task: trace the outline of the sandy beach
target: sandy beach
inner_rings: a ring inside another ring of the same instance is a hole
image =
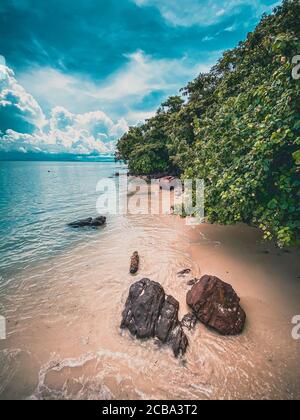
[[[0,342],[0,398],[46,399],[300,399],[299,359],[300,342],[292,339],[292,317],[300,312],[299,249],[284,251],[263,242],[258,230],[242,225],[228,227],[204,224],[196,227],[186,226],[185,221],[177,216],[114,216],[108,220],[107,228],[91,241],[84,241],[42,264],[22,270],[12,282],[6,285],[5,295],[1,294],[1,304],[8,322],[8,339]],[[205,274],[216,275],[233,286],[241,298],[241,303],[247,314],[247,323],[244,333],[237,337],[223,337],[199,324],[188,336],[190,344],[186,355],[181,359],[175,359],[169,348],[158,346],[155,340],[139,341],[131,337],[128,332],[120,330],[121,315],[130,285],[144,277],[160,282],[168,294],[172,294],[180,303],[180,317],[189,312],[186,305],[187,281],[192,277],[198,277]],[[140,271],[134,278],[128,273],[130,256],[137,249],[141,257]],[[191,276],[179,278],[176,273],[184,268],[191,268]]]

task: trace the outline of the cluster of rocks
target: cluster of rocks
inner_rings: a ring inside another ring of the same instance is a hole
[[[127,328],[135,337],[142,339],[157,338],[163,343],[170,345],[176,357],[185,354],[188,344],[188,340],[178,319],[179,303],[174,297],[166,295],[164,289],[160,284],[149,279],[142,279],[131,286],[122,317],[121,329]]]
[[[188,281],[188,285],[192,287],[187,294],[186,301],[192,312],[185,315],[181,322],[178,320],[179,303],[173,296],[167,295],[160,284],[149,279],[142,279],[131,286],[122,317],[121,328],[126,328],[135,336],[140,339],[156,338],[162,343],[170,345],[176,357],[184,355],[188,346],[188,339],[183,329],[192,330],[198,321],[211,328],[223,335],[238,335],[243,331],[246,319],[246,315],[240,304],[240,299],[232,287],[215,276],[204,275],[201,279],[194,278]],[[73,222],[68,225],[73,228],[94,227],[100,227],[106,224],[106,217],[100,216],[96,218],[91,217]],[[130,274],[136,274],[139,269],[140,258],[138,252],[134,252],[130,261]],[[183,278],[192,273],[190,269],[179,271],[178,276]]]
[[[131,287],[122,318],[121,329],[127,328],[135,337],[142,339],[157,338],[161,342],[170,345],[176,357],[185,354],[188,346],[188,339],[183,329],[192,330],[198,321],[213,329],[223,335],[239,335],[243,330],[247,316],[240,305],[240,299],[231,286],[216,277],[207,275],[199,279],[193,279],[193,287],[187,294],[187,305],[191,308],[192,312],[185,315],[181,322],[178,320],[179,302],[172,296],[166,295],[163,288],[160,284],[149,279],[143,279],[135,283]],[[185,276],[190,270],[185,270],[178,274]]]

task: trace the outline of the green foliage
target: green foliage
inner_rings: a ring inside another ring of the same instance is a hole
[[[265,16],[254,32],[248,35],[247,40],[231,51],[227,51],[209,74],[201,74],[182,91],[185,102],[179,97],[172,97],[164,103],[153,118],[140,127],[131,129],[119,142],[118,147],[121,157],[128,161],[131,172],[148,174],[160,172],[180,173],[183,178],[205,179],[206,185],[206,215],[210,221],[226,224],[244,222],[258,226],[263,230],[265,239],[275,238],[280,246],[287,246],[299,239],[300,223],[300,167],[300,82],[292,79],[292,57],[300,53],[299,34],[300,2],[295,0],[287,0],[269,16]]]

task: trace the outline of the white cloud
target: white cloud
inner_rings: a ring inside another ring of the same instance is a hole
[[[225,16],[237,14],[240,6],[247,5],[251,6],[255,15],[259,16],[265,12],[271,11],[273,7],[281,3],[280,1],[274,2],[272,6],[263,5],[259,0],[226,0],[222,1],[208,0],[185,0],[184,2],[176,0],[133,0],[139,7],[148,6],[152,6],[157,7],[163,17],[171,24],[177,26],[188,26],[197,25],[208,26],[220,22]]]
[[[10,124],[15,122],[18,127],[22,126],[30,131],[34,128],[42,130],[46,123],[46,118],[41,108],[35,99],[19,84],[15,78],[14,72],[6,66],[2,64],[0,67],[0,112],[7,117],[10,116]]]
[[[146,120],[151,118],[155,116],[156,112],[156,110],[152,110],[154,111],[132,111],[128,113],[127,118],[130,121],[134,121],[136,125],[137,124],[143,123]]]
[[[110,114],[120,115],[132,124],[138,122],[131,118],[134,114],[136,105],[141,103],[148,95],[156,91],[162,92],[165,97],[176,92],[188,82],[202,72],[208,71],[220,55],[219,51],[211,52],[207,61],[196,65],[186,57],[178,59],[157,59],[139,50],[126,56],[128,61],[121,69],[106,79],[98,83],[85,79],[80,75],[66,75],[54,69],[33,67],[30,72],[22,75],[20,79],[22,83],[41,103],[45,103],[49,109],[59,105],[71,110],[84,113],[86,109],[96,109],[100,107]],[[147,113],[155,111],[150,109]]]
[[[208,71],[212,65],[206,65],[198,66],[192,65],[186,57],[179,59],[154,59],[150,56],[145,54],[141,49],[131,54],[127,55],[128,60],[128,64],[115,74],[109,79],[105,81],[106,86],[97,89],[93,91],[92,95],[98,99],[112,101],[125,99],[130,102],[130,98],[134,99],[137,97],[142,98],[154,91],[174,92],[184,83],[192,77],[196,76],[201,71]]]
[[[115,123],[104,112],[100,111],[78,114],[73,114],[64,107],[58,106],[53,108],[49,119],[46,118],[38,102],[16,81],[13,71],[4,65],[0,65],[0,151],[7,151],[62,153],[85,154],[95,153],[106,154],[112,152],[116,141],[128,128],[127,122],[122,118]]]
[[[207,72],[222,52],[218,51],[211,52],[208,63],[194,64],[186,56],[179,59],[155,59],[139,50],[126,56],[128,60],[125,66],[105,80],[98,84],[77,75],[66,75],[52,68],[33,67],[28,73],[22,74],[18,84],[11,69],[2,64],[0,75],[0,129],[0,150],[39,151],[55,153],[109,153],[113,150],[116,140],[122,136],[128,129],[128,125],[134,125],[152,117],[156,111],[156,105],[153,109],[141,110],[140,107],[146,97],[154,92],[160,92],[165,97],[174,93],[201,72]],[[116,110],[119,106],[121,110],[122,118],[111,118],[106,114]],[[14,124],[11,124],[11,109],[5,104],[9,102],[18,112],[13,115]],[[86,112],[86,109],[96,109],[101,107],[107,112],[97,111]],[[48,110],[49,118],[45,116],[39,102]],[[3,126],[3,120],[9,125]]]
[[[95,110],[99,105],[99,101],[95,103],[89,92],[91,92],[95,87],[91,82],[85,81],[82,77],[78,76],[67,75],[57,70],[50,67],[46,67],[32,66],[30,70],[23,73],[19,76],[20,83],[41,103],[48,109],[60,106],[80,113],[84,113],[88,106],[92,106]]]

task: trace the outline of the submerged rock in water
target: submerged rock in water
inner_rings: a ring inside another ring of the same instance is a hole
[[[197,316],[192,313],[187,313],[183,318],[181,322],[181,325],[191,331],[192,330],[194,329],[197,323]]]
[[[130,273],[132,274],[136,274],[138,272],[140,259],[139,256],[138,252],[134,252],[131,258],[130,269]]]
[[[86,219],[82,219],[68,224],[68,226],[73,228],[90,227],[99,227],[103,226],[106,222],[106,217],[104,216],[100,216],[96,218],[91,218],[91,217]]]
[[[187,294],[187,303],[192,309],[198,320],[217,331],[223,335],[239,335],[243,330],[246,319],[246,315],[240,304],[240,299],[230,284],[225,283],[216,277],[206,275],[200,279]]]
[[[121,328],[127,328],[136,338],[144,339],[157,337],[161,342],[170,344],[176,357],[180,354],[185,354],[188,345],[188,341],[179,323],[178,318],[179,303],[171,296],[166,296],[164,290],[160,284],[147,279],[143,279],[132,285],[129,292],[122,318]]]

